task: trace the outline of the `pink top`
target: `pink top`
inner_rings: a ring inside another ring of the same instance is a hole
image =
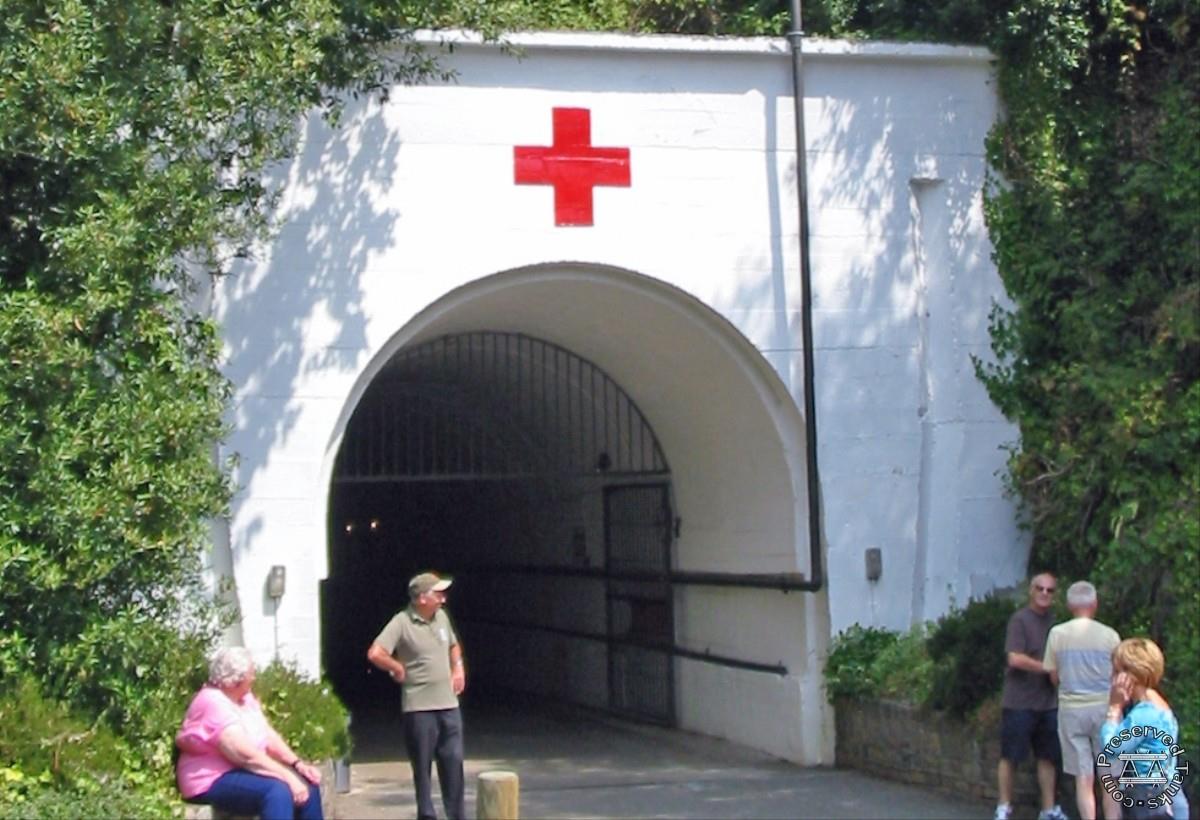
[[[247,693],[239,705],[216,688],[206,684],[194,697],[187,710],[180,729],[176,736],[176,744],[181,751],[177,768],[177,783],[184,798],[196,797],[208,791],[219,777],[237,767],[220,752],[218,740],[223,730],[235,723],[240,724],[252,744],[260,750],[264,751],[273,733],[254,694]]]

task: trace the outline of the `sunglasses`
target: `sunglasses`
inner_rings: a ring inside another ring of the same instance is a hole
[[[1056,591],[1056,586],[1048,586],[1034,585],[1034,589],[1038,591],[1052,593]]]

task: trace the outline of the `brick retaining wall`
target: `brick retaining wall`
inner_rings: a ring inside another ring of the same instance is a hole
[[[857,769],[883,777],[995,802],[997,795],[997,766],[999,759],[999,728],[986,721],[977,726],[941,713],[893,701],[864,702],[843,700],[836,703],[836,761],[838,766]],[[1031,759],[1017,768],[1014,785],[1014,805],[1036,807],[1038,802],[1035,767]],[[1073,797],[1063,803],[1073,807]]]
[[[837,740],[836,745],[837,766],[857,769],[883,777],[995,802],[997,797],[996,775],[999,758],[999,711],[973,723],[941,713],[894,701],[858,701],[840,700],[835,703]],[[1018,767],[1014,780],[1014,806],[1036,811],[1039,806],[1035,766],[1030,758]],[[1075,816],[1074,778],[1060,772],[1057,782],[1058,801],[1070,816]],[[1190,806],[1200,805],[1200,778],[1187,773],[1184,784]],[[1195,756],[1187,755],[1191,760],[1190,771],[1195,771]],[[1107,799],[1098,790],[1097,800]],[[1194,807],[1191,816],[1198,817]]]

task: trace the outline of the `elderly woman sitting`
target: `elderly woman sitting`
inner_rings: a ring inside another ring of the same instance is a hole
[[[255,677],[255,667],[247,650],[235,647],[221,650],[211,659],[208,683],[193,697],[175,741],[180,751],[176,777],[182,796],[190,802],[205,803],[235,814],[256,814],[267,820],[322,820],[318,768],[301,760],[269,724],[251,690]]]

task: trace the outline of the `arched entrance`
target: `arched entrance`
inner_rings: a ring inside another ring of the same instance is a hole
[[[826,593],[800,593],[794,582],[808,572],[803,421],[784,383],[755,347],[719,313],[675,287],[628,271],[560,263],[495,274],[445,294],[393,336],[357,379],[328,449],[330,573],[324,584],[322,661],[352,705],[395,696],[394,686],[366,672],[365,648],[389,615],[404,603],[404,581],[427,566],[457,573],[450,607],[463,635],[475,689],[512,688],[704,732],[806,763],[830,763],[833,730],[821,687],[820,661],[829,637]]]
[[[424,568],[435,568],[458,578],[453,613],[465,647],[470,647],[473,692],[481,688],[522,690],[663,723],[673,723],[671,555],[673,525],[669,470],[656,436],[633,400],[602,369],[556,345],[517,333],[471,332],[444,336],[399,350],[373,380],[350,421],[334,469],[329,518],[330,572],[325,587],[326,628],[325,665],[344,700],[361,705],[395,688],[361,663],[361,650],[399,604],[407,578]],[[523,654],[531,663],[513,662]]]

